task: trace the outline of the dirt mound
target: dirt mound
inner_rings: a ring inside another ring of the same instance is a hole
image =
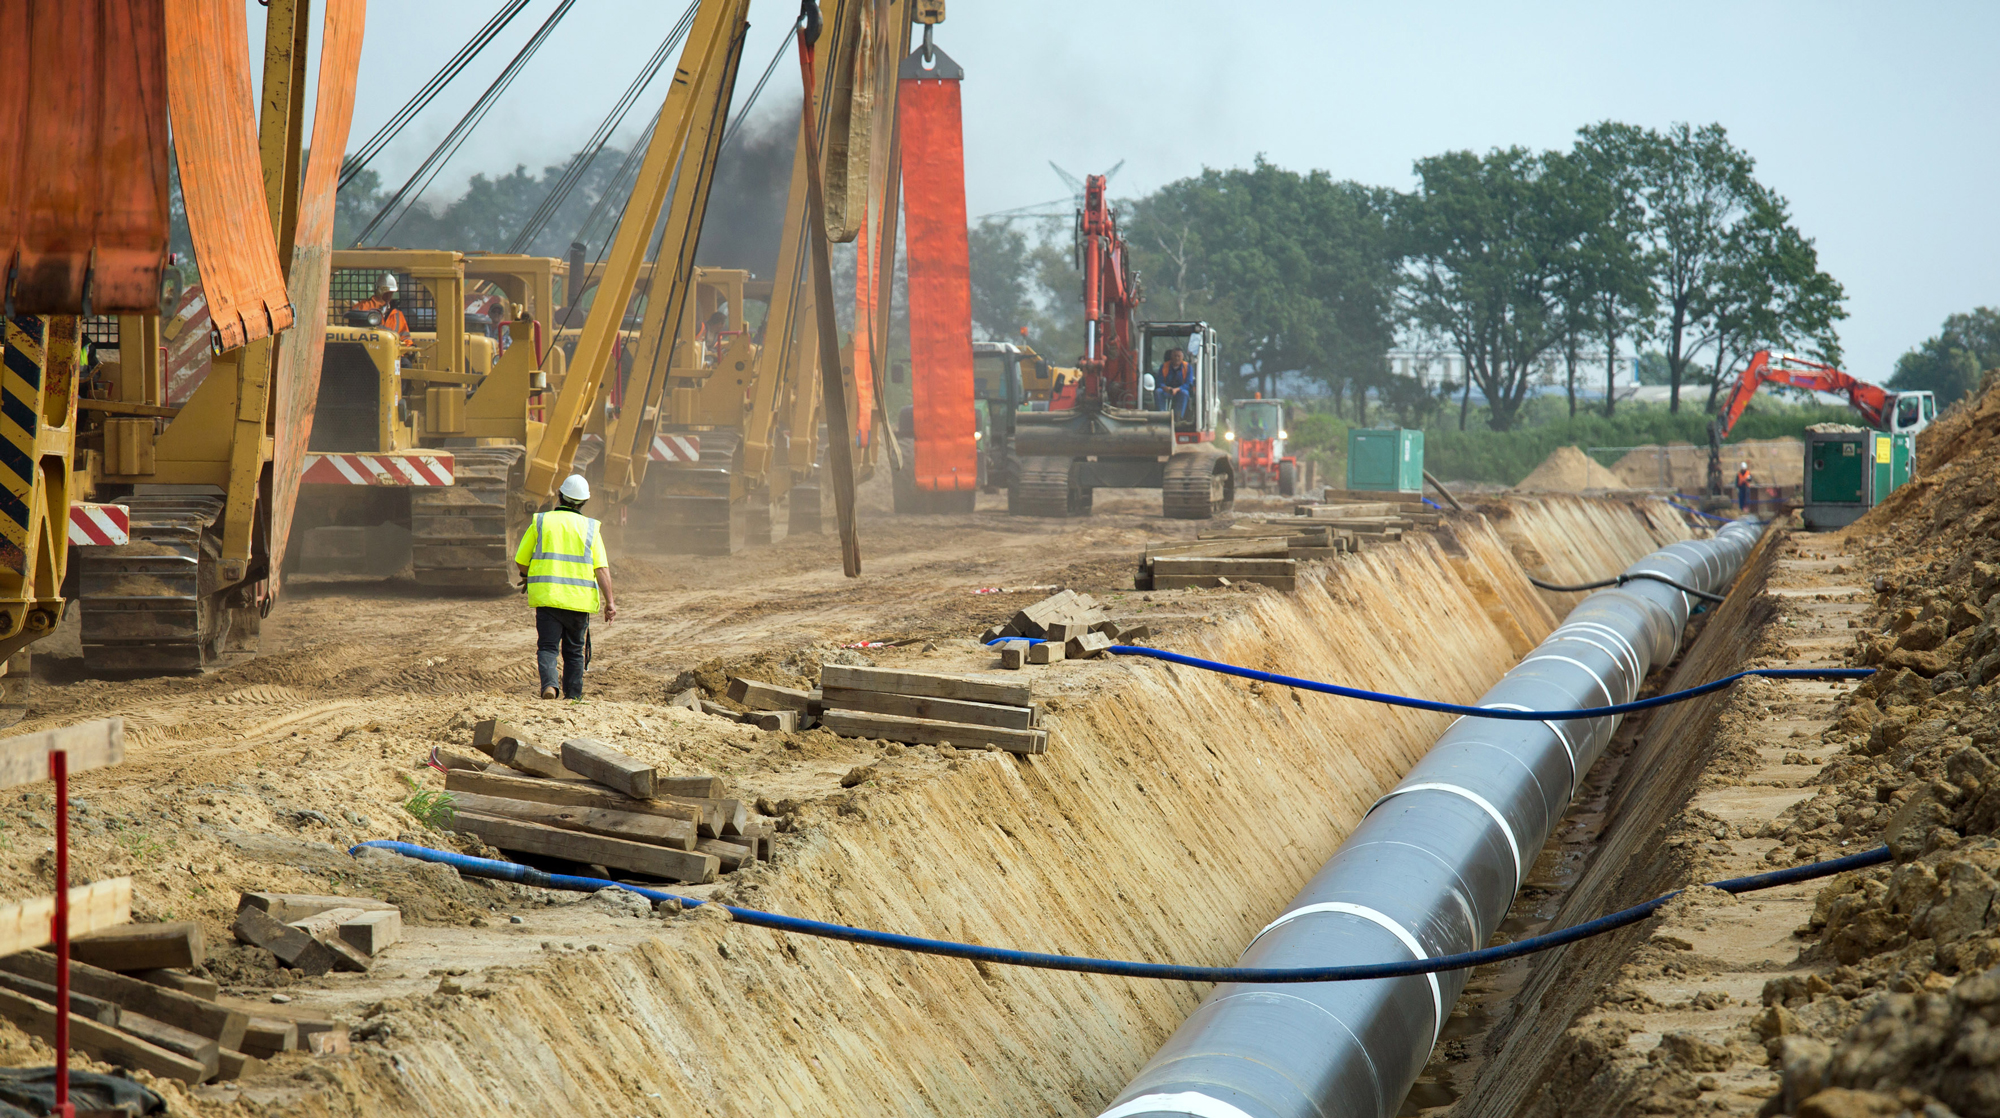
[[[1582,492],[1586,490],[1626,488],[1623,481],[1576,446],[1558,447],[1533,471],[1514,487],[1520,491]]]
[[[1633,448],[1609,468],[1623,486],[1634,488],[1670,488],[1683,493],[1703,492],[1707,484],[1708,447],[1689,444],[1666,444]],[[1727,444],[1722,449],[1725,480],[1733,478],[1738,462],[1748,462],[1758,485],[1794,486],[1803,484],[1803,442],[1792,437]]]

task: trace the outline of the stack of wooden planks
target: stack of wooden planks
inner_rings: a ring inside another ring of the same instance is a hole
[[[367,898],[253,892],[241,894],[233,931],[238,940],[270,951],[289,967],[314,977],[334,970],[359,973],[369,970],[374,956],[400,939],[401,927],[400,909],[391,904]]]
[[[879,668],[828,664],[821,667],[821,724],[841,736],[968,748],[993,748],[1019,754],[1046,753],[1048,733],[1039,727],[1040,713],[1028,683],[982,679]]]
[[[1413,505],[1390,502],[1303,503],[1295,507],[1295,515],[1356,535],[1388,539],[1399,539],[1402,531],[1418,528],[1436,528],[1441,521],[1441,514],[1420,504]]]
[[[740,800],[724,797],[722,780],[713,776],[670,777],[598,740],[583,738],[565,740],[556,752],[537,746],[518,727],[488,719],[475,726],[475,745],[504,763],[481,771],[453,768],[445,775],[453,830],[473,834],[503,851],[560,859],[670,882],[701,883],[773,855],[774,833],[770,822],[752,814]]]
[[[1287,591],[1295,589],[1298,558],[1292,555],[1295,536],[1287,531],[1264,536],[1249,534],[1216,534],[1217,538],[1158,545],[1143,551],[1134,586],[1141,591],[1225,587],[1239,583],[1253,583]],[[1329,535],[1315,534],[1303,538],[1302,547],[1325,554],[1341,549]]]
[[[1113,643],[1129,643],[1150,636],[1149,627],[1141,623],[1112,620],[1102,604],[1090,595],[1063,590],[1019,611],[1006,624],[988,629],[981,637],[982,643],[997,649],[1003,668],[1018,669],[1028,664],[1048,664],[1062,661],[1104,657]]]
[[[305,1011],[287,1016],[309,1019],[310,1025],[266,1020],[288,1008],[221,999],[217,982],[188,973],[206,958],[199,924],[136,924],[75,940],[71,965],[70,1030],[71,1046],[105,1062],[190,1084],[239,1078],[281,1050],[299,1048],[326,1055],[349,1049],[347,1030],[323,1015]],[[54,1040],[56,958],[48,951],[32,950],[0,957],[0,1015],[42,1040]],[[309,898],[349,905],[381,905],[359,898]],[[282,1044],[276,1035],[281,1025],[288,1031]],[[295,915],[281,907],[278,916]],[[307,1031],[317,1039],[301,1041]]]

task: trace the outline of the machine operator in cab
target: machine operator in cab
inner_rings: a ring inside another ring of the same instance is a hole
[[[530,605],[536,609],[537,655],[541,698],[582,701],[584,673],[588,659],[590,618],[601,606],[608,624],[617,614],[600,522],[582,515],[581,510],[590,497],[588,482],[580,475],[572,475],[560,486],[557,509],[537,514],[521,542],[515,558]]]
[[[410,346],[412,342],[408,320],[401,310],[397,308],[398,285],[393,273],[384,272],[378,279],[373,297],[356,302],[351,309],[364,312],[375,311],[381,314],[381,328],[395,332],[401,345]]]
[[[1188,363],[1185,349],[1171,348],[1166,351],[1162,367],[1156,381],[1160,401],[1165,410],[1172,411],[1178,420],[1186,420],[1192,396],[1193,372]]]

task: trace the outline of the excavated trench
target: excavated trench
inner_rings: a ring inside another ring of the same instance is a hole
[[[408,928],[405,961],[453,972],[439,991],[392,996],[357,985],[313,1000],[356,1023],[352,1058],[284,1062],[237,1090],[203,1088],[185,1101],[193,1111],[222,1113],[240,1100],[264,1111],[306,1115],[579,1114],[838,1115],[1096,1114],[1198,1003],[1208,987],[1005,968],[855,947],[734,925],[713,905],[667,922],[602,917],[609,950],[564,950],[540,927]],[[734,901],[797,916],[989,944],[1119,958],[1225,965],[1322,864],[1368,809],[1438,739],[1447,717],[1312,695],[1149,662],[1117,660],[1036,670],[1053,741],[1043,757],[912,749],[883,762],[878,780],[805,811],[775,867]],[[1296,593],[1215,593],[1214,612],[1175,647],[1195,655],[1381,690],[1469,703],[1548,633],[1578,596],[1535,591],[1522,571],[1569,582],[1604,576],[1690,531],[1662,504],[1550,497],[1492,502],[1436,532],[1309,569]],[[980,670],[976,652],[956,664],[927,660],[926,668]]]

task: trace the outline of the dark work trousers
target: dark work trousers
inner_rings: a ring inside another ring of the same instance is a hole
[[[536,607],[536,620],[538,639],[538,667],[541,688],[560,686],[565,699],[582,699],[590,613],[551,607]]]

